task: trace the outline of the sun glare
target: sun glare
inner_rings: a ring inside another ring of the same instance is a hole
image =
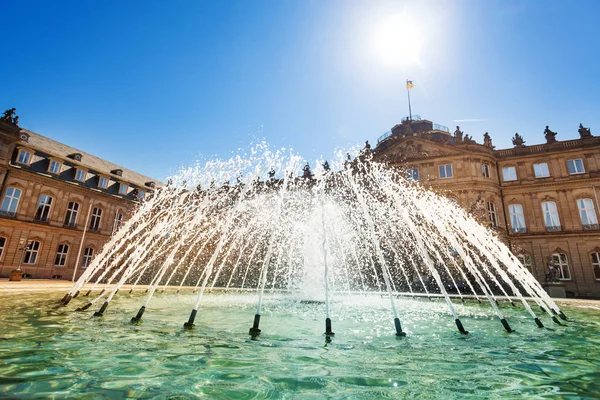
[[[405,67],[413,65],[421,65],[423,52],[426,42],[426,32],[424,24],[420,23],[414,15],[404,11],[389,14],[381,17],[373,22],[371,38],[369,45],[375,58],[385,66],[390,67]]]

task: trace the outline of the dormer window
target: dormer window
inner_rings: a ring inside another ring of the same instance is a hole
[[[104,177],[105,176],[100,176],[98,186],[103,189],[106,189],[108,186],[108,178]]]
[[[122,176],[123,171],[120,169],[114,169],[116,170],[112,170],[111,173],[116,175],[118,176]]]
[[[146,182],[145,185],[146,186],[152,188],[156,187],[155,186],[155,182],[151,181],[150,182]]]
[[[59,161],[51,159],[49,163],[48,172],[52,173],[53,174],[57,174],[57,176],[60,172],[61,167],[61,163]]]
[[[20,149],[18,154],[17,161],[17,162],[22,164],[29,165],[31,160],[31,157],[32,155],[30,151],[24,149]]]
[[[128,185],[123,183],[121,183],[119,187],[119,194],[122,195],[126,195],[128,190]]]
[[[79,153],[71,153],[73,154],[69,154],[67,157],[71,158],[77,161],[81,161],[82,157],[83,156]]]
[[[87,173],[84,169],[78,168],[77,167],[75,174],[75,180],[82,182],[85,182],[87,174]]]
[[[145,195],[145,191],[141,190],[139,190],[137,194],[137,199],[141,201],[142,200],[144,199]]]

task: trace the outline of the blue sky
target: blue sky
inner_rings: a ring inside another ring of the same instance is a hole
[[[405,79],[413,79],[415,86],[411,93],[413,113],[455,130],[456,125],[479,141],[487,130],[498,148],[511,147],[510,138],[518,131],[529,144],[542,143],[545,124],[558,133],[557,140],[576,139],[578,123],[591,127],[593,134],[600,134],[600,31],[595,27],[600,10],[600,1],[513,1],[509,0],[463,1],[349,1],[299,0],[241,1],[18,1],[2,4],[3,22],[0,29],[4,49],[0,69],[0,108],[16,107],[23,127],[161,180],[199,157],[225,157],[261,137],[276,147],[293,148],[308,160],[332,157],[336,148],[345,148],[375,140],[408,114]]]

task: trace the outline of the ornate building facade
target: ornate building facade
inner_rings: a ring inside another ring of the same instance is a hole
[[[138,202],[152,193],[155,183],[152,179],[99,158],[19,127],[13,109],[5,112],[0,122],[0,277],[8,277],[13,269],[21,269],[25,277],[70,279],[80,275],[95,255],[128,217]]]
[[[418,180],[422,185],[448,197],[489,225],[519,258],[540,282],[545,282],[548,263],[553,264],[568,296],[600,297],[600,228],[598,222],[599,207],[597,190],[600,185],[600,137],[592,136],[590,130],[579,125],[580,138],[575,140],[556,141],[556,133],[545,127],[545,144],[527,145],[518,133],[513,139],[514,148],[496,150],[489,135],[485,134],[483,144],[477,143],[458,128],[451,135],[447,128],[435,125],[430,121],[405,119],[380,138],[373,152],[375,160],[383,161],[405,170],[410,179]]]

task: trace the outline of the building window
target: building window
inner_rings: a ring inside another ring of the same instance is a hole
[[[532,268],[532,259],[531,255],[523,254],[521,254],[517,256],[517,257],[523,266],[531,273],[533,273]]]
[[[95,231],[99,231],[102,213],[102,209],[94,207],[89,227],[90,230]]]
[[[571,280],[570,272],[569,268],[568,261],[566,254],[562,253],[552,253],[552,257],[555,267],[558,267],[560,273],[559,280]]]
[[[559,217],[556,204],[555,202],[542,202],[542,207],[544,218],[544,223],[547,231],[560,231],[561,229]]]
[[[20,149],[18,154],[17,161],[19,163],[29,165],[31,158],[31,154],[29,151],[22,149]]]
[[[89,247],[85,248],[82,260],[82,268],[84,268],[88,267],[91,263],[93,259],[94,250],[92,247]]]
[[[503,169],[502,167],[503,180],[506,181],[513,181],[517,180],[517,176],[516,169],[515,167],[504,167]]]
[[[119,187],[119,194],[121,195],[125,195],[127,194],[128,186],[127,184],[121,183]]]
[[[113,227],[113,234],[119,230],[122,224],[123,215],[121,213],[117,212],[115,215],[115,217]]]
[[[569,173],[572,174],[581,174],[585,172],[582,159],[571,159],[573,160],[568,160],[568,165]]]
[[[101,188],[106,189],[108,186],[108,179],[105,177],[101,177],[103,176],[99,177],[99,182],[98,186]]]
[[[52,203],[52,197],[45,195],[41,195],[39,201],[37,210],[34,219],[38,221],[42,221],[43,222],[48,221],[51,207]]]
[[[26,247],[25,248],[25,252],[23,260],[24,265],[25,264],[29,264],[31,265],[36,263],[37,256],[40,248],[40,243],[37,241],[29,241]]]
[[[490,168],[488,164],[482,164],[481,166],[482,176],[486,178],[490,178]]]
[[[546,163],[540,163],[536,164],[533,164],[534,172],[536,178],[543,178],[548,177],[550,176],[549,171],[548,164]]]
[[[407,180],[418,181],[419,179],[419,172],[418,168],[411,168],[406,170],[406,176]]]
[[[145,191],[141,190],[138,191],[137,199],[141,201],[142,200],[144,199],[145,195]],[[418,169],[417,171],[417,180],[418,178]]]
[[[80,205],[78,203],[74,202],[69,202],[68,204],[64,225],[70,227],[75,227],[76,225],[77,218]]]
[[[497,227],[497,221],[496,208],[494,203],[492,202],[488,202],[487,204],[488,214],[488,218],[491,223],[491,226],[496,227]]]
[[[599,229],[598,222],[594,206],[592,199],[578,199],[577,203],[582,224],[583,229],[590,230],[594,230]]]
[[[86,179],[86,171],[78,168],[79,169],[76,169],[75,179],[78,181],[84,182]]]
[[[66,263],[67,255],[69,250],[69,246],[65,244],[60,244],[58,247],[55,259],[55,265],[58,266],[64,266]]]
[[[595,280],[600,280],[600,253],[596,252],[591,254],[592,262],[592,266]]]
[[[522,233],[526,232],[526,226],[524,216],[523,209],[521,204],[509,204],[509,209],[511,228],[512,232],[517,233]]]
[[[6,241],[7,241],[5,237],[0,237],[0,260],[1,260],[4,253],[4,249],[6,245]]]
[[[439,177],[442,178],[450,178],[453,176],[452,165],[453,164],[446,164],[444,165],[440,165],[439,168]]]
[[[12,187],[8,187],[5,194],[2,204],[0,208],[0,214],[8,216],[15,216],[22,191],[19,189]]]
[[[60,173],[61,163],[55,160],[50,160],[48,171],[49,172],[54,174],[58,174]]]

